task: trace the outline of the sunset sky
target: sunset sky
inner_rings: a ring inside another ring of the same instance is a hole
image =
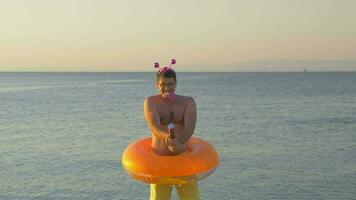
[[[317,71],[356,71],[356,0],[350,0],[174,0],[4,0],[0,0],[0,71],[152,71],[154,62],[158,61],[162,65],[168,65],[172,57],[177,59],[176,71],[298,71],[305,68]]]

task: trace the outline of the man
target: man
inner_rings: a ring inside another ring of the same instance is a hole
[[[159,155],[170,156],[179,154],[185,151],[187,147],[187,142],[194,132],[196,121],[196,105],[194,100],[192,97],[177,95],[174,94],[177,85],[176,74],[174,70],[169,67],[161,68],[157,73],[156,86],[159,92],[159,95],[148,97],[144,102],[144,115],[148,125],[152,133],[152,143],[151,145],[154,152]],[[190,184],[175,185],[178,194],[181,200],[194,200],[199,199],[199,191],[197,183],[188,183]],[[160,184],[150,184],[150,200],[169,200],[171,197],[172,185]],[[167,126],[170,124],[174,124],[174,138],[170,137]]]

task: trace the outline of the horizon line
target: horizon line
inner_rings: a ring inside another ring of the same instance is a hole
[[[324,72],[356,72],[356,70],[314,70],[310,71],[310,70],[305,71],[301,70],[296,70],[288,71],[278,70],[274,71],[273,70],[269,71],[179,71],[175,73],[294,73],[298,72],[303,73]],[[156,73],[156,71],[0,71],[0,73]]]

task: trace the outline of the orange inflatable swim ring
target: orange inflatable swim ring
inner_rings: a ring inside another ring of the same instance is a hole
[[[145,138],[137,141],[129,145],[125,150],[122,156],[122,163],[124,168],[128,173],[131,176],[135,179],[148,183],[167,184],[182,184],[197,181],[207,177],[215,170],[219,162],[219,157],[217,152],[213,146],[207,142],[197,137],[191,137],[187,144],[187,150],[180,154],[172,156],[162,156],[154,153],[151,147],[151,138]]]

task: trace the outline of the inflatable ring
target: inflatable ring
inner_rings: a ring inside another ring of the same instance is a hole
[[[213,146],[207,142],[201,139],[192,136],[187,143],[187,150],[180,154],[172,156],[163,156],[155,154],[152,150],[151,145],[151,138],[145,138],[137,141],[129,145],[125,150],[122,156],[122,164],[127,173],[135,179],[148,183],[167,184],[184,184],[200,180],[207,177],[215,170],[219,162],[219,157],[217,152]]]

